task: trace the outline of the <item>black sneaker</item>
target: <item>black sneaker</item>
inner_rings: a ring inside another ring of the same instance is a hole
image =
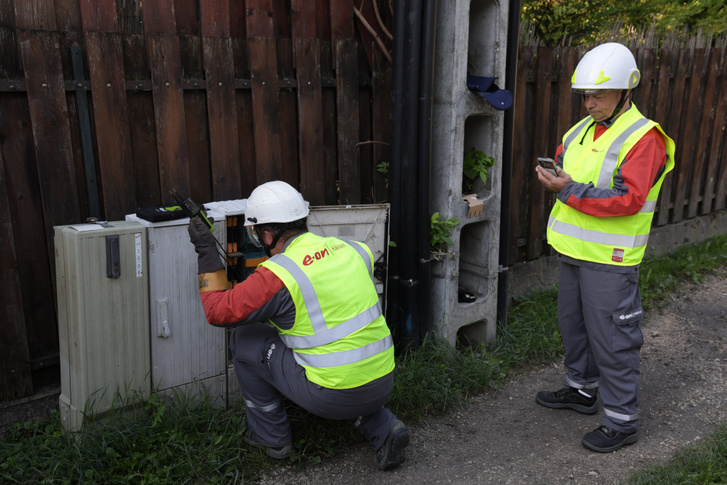
[[[566,387],[554,392],[542,391],[537,393],[536,398],[536,402],[547,407],[557,409],[571,409],[584,414],[593,414],[598,411],[597,390],[594,390],[593,396],[589,395],[584,391],[570,387]]]
[[[399,465],[405,461],[405,451],[410,439],[410,434],[408,428],[400,421],[396,421],[390,430],[384,443],[376,452],[375,458],[377,467],[382,470],[389,470]]]
[[[246,444],[260,448],[264,448],[265,453],[269,456],[273,458],[278,460],[282,460],[290,457],[292,446],[288,445],[281,447],[277,447],[277,448],[266,446],[258,442],[253,438],[251,430],[247,428],[243,434],[243,440]]]
[[[598,428],[586,434],[582,440],[582,444],[587,448],[594,451],[603,453],[616,451],[625,445],[633,443],[637,441],[638,437],[637,431],[626,433],[618,431],[603,425]]]

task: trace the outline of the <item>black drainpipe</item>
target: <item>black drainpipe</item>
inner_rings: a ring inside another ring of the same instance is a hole
[[[418,307],[420,312],[419,338],[421,342],[432,328],[431,301],[431,253],[430,249],[431,229],[431,206],[430,202],[431,172],[432,112],[433,101],[432,96],[436,35],[436,22],[437,0],[425,0],[423,24],[423,29],[421,81],[419,131],[419,197],[418,201],[419,213],[419,224],[417,236],[418,246],[417,254],[420,267],[419,279],[420,283],[420,295]]]
[[[514,111],[518,108],[515,104],[511,109],[505,110],[504,119],[504,133],[501,202],[501,209],[499,255],[500,274],[498,280],[497,315],[498,325],[502,328],[507,327],[507,318],[509,298],[508,293],[509,235],[512,162],[512,148],[514,124]],[[508,28],[508,42],[506,56],[506,87],[516,100],[517,68],[519,38],[520,0],[511,0],[509,5]]]
[[[430,325],[429,296],[429,204],[431,124],[431,87],[432,83],[436,0],[401,0],[395,2],[394,25],[394,43],[392,75],[391,156],[389,179],[389,192],[391,207],[390,239],[396,244],[390,248],[387,318],[402,349],[417,347]]]

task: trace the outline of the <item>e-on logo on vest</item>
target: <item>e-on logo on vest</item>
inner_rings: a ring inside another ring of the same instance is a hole
[[[311,264],[315,261],[321,259],[329,254],[328,248],[326,248],[321,251],[317,251],[312,255],[306,255],[303,259],[303,266],[307,266]]]

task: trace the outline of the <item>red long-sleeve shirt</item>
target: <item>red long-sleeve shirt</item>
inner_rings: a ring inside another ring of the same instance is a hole
[[[257,322],[264,322],[272,319],[281,328],[291,328],[295,320],[296,312],[295,305],[289,292],[280,278],[265,267],[258,267],[253,273],[230,290],[210,291],[201,294],[201,299],[206,318],[210,324],[223,327],[228,327]]]
[[[648,193],[665,168],[666,160],[666,148],[664,139],[657,128],[651,128],[634,146],[628,153],[619,168],[614,180],[614,188],[595,188],[592,182],[585,183],[571,182],[557,195],[558,199],[570,207],[586,214],[597,217],[607,217],[633,215],[639,212],[645,203]],[[599,123],[595,125],[594,141],[609,128]],[[562,144],[556,151],[556,159],[562,167]]]

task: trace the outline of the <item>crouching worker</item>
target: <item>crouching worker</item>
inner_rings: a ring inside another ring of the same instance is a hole
[[[226,274],[213,236],[199,217],[190,221],[189,234],[198,256],[199,290],[206,317],[211,325],[235,328],[229,343],[236,373],[246,405],[247,423],[244,439],[248,444],[263,447],[268,455],[277,459],[288,458],[291,450],[291,430],[282,397],[286,397],[313,414],[332,420],[350,420],[374,445],[376,466],[385,471],[403,463],[410,436],[407,427],[384,406],[393,386],[394,352],[392,337],[382,313],[373,279],[373,257],[366,244],[329,237],[319,237],[307,231],[306,222],[309,210],[301,194],[285,182],[273,181],[257,187],[246,201],[245,226],[270,257],[242,282],[228,290]]]

